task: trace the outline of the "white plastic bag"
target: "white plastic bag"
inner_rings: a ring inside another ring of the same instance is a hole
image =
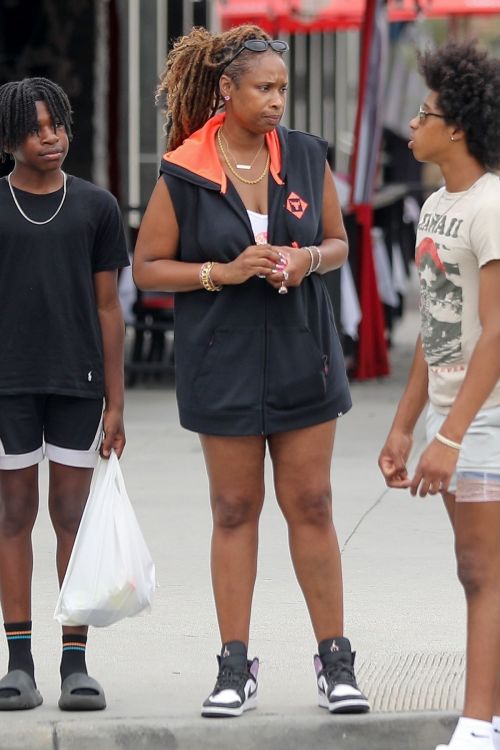
[[[156,585],[155,568],[127,493],[117,455],[113,450],[108,460],[100,459],[94,475],[88,500],[84,511],[55,610],[54,617],[60,624],[73,626],[86,625],[105,627],[150,607]]]

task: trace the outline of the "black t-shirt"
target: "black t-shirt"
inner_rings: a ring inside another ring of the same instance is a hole
[[[109,192],[77,177],[67,176],[67,196],[60,211],[54,219],[45,225],[34,225],[23,217],[14,203],[6,178],[0,179],[0,394],[47,393],[93,398],[102,397],[104,392],[103,356],[101,332],[97,310],[94,286],[94,273],[126,267],[129,263],[123,223],[117,201]],[[41,195],[14,189],[16,197],[24,213],[33,220],[43,221],[53,215],[62,200],[63,191]]]

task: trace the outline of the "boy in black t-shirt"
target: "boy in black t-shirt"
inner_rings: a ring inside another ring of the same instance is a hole
[[[89,490],[93,469],[100,453],[107,458],[113,448],[120,457],[125,443],[123,420],[123,355],[124,325],[117,292],[117,270],[129,264],[123,225],[117,202],[109,192],[61,171],[71,136],[71,107],[62,88],[45,78],[30,78],[0,86],[0,155],[10,154],[15,163],[12,173],[0,181],[0,594],[9,652],[8,674],[0,681],[0,710],[29,709],[43,702],[35,682],[31,645],[31,600],[32,554],[31,535],[38,509],[38,464],[46,454],[50,462],[49,511],[57,539],[57,570],[62,583]],[[105,698],[100,683],[88,676],[85,661],[86,627],[63,627],[60,709],[67,710],[94,710],[106,708]]]

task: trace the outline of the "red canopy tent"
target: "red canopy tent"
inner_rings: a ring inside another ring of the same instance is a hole
[[[309,10],[311,3],[305,3],[298,0],[256,0],[252,2],[248,0],[218,0],[220,18],[224,29],[249,21],[257,24],[271,33],[279,31],[290,33],[335,30],[359,28],[365,8],[365,0],[329,0],[317,3],[317,11],[313,13]]]
[[[310,0],[217,0],[219,15],[223,29],[246,22],[256,23],[272,33],[279,31],[292,33],[296,32],[335,31],[352,28],[359,28],[363,25],[373,0],[318,0],[314,3]],[[454,15],[476,15],[500,13],[500,0],[417,0],[387,0],[388,18],[389,22],[414,20],[420,12],[425,17],[433,18]]]
[[[420,13],[425,17],[432,18],[460,15],[482,15],[500,13],[500,0],[419,0]],[[416,4],[415,0],[388,0],[389,21],[396,21],[413,20],[417,17]]]

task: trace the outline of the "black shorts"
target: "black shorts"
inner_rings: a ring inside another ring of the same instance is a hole
[[[96,465],[102,440],[102,424],[103,400],[47,394],[38,394],[32,395],[17,394],[8,396],[0,395],[0,469],[22,469],[39,463],[45,455],[52,461],[69,466],[92,468]]]

